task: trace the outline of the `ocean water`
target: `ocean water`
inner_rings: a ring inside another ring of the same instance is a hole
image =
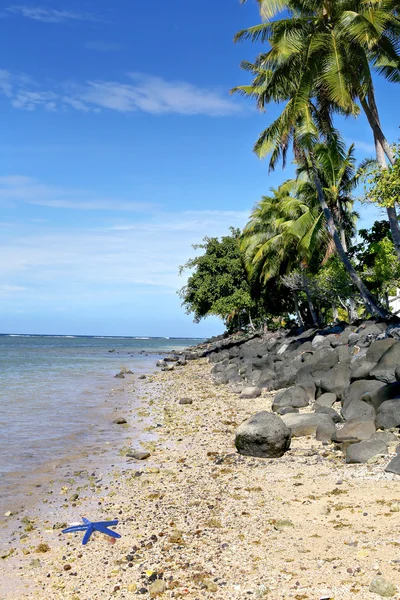
[[[154,370],[156,361],[167,352],[194,345],[201,340],[187,339],[57,336],[0,335],[0,502],[6,498],[8,503],[13,489],[17,492],[23,488],[24,482],[30,482],[51,461],[78,454],[88,448],[100,443],[105,430],[111,426],[109,400],[111,389],[122,385],[123,380],[113,378],[122,365],[139,374]]]

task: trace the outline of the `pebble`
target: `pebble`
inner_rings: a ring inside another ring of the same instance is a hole
[[[9,517],[12,516],[13,513],[11,511],[7,511],[4,515],[5,517]]]
[[[158,579],[151,584],[149,588],[150,597],[156,597],[162,594],[166,591],[167,588],[165,582],[162,580]]]
[[[369,591],[379,595],[386,598],[392,597],[396,595],[397,591],[396,586],[384,578],[379,576],[379,577],[374,578],[370,585]]]
[[[182,398],[179,400],[179,404],[182,405],[189,405],[193,404],[193,400],[190,398]]]
[[[151,456],[150,452],[146,451],[136,450],[129,450],[126,455],[128,457],[133,458],[137,460],[144,460],[150,457]]]
[[[123,417],[120,417],[116,418],[113,422],[113,423],[118,424],[126,424],[127,422],[127,420]]]

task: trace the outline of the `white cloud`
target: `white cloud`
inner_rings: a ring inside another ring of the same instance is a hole
[[[60,83],[50,90],[45,90],[26,76],[15,75],[3,70],[0,74],[0,94],[8,98],[15,108],[31,111],[40,108],[50,111],[72,109],[84,112],[98,112],[102,110],[110,110],[124,113],[143,112],[160,115],[167,114],[196,115],[205,115],[213,117],[234,115],[241,112],[241,106],[219,91],[201,87],[182,81],[168,81],[160,77],[141,73],[129,73],[125,82],[97,80],[92,80],[82,84],[69,83],[65,84]]]
[[[5,9],[8,13],[38,21],[48,23],[62,23],[68,21],[75,21],[90,20],[88,21],[99,20],[92,15],[67,11],[65,10],[48,9],[37,6],[35,7],[31,7],[24,5],[12,5]]]
[[[9,231],[5,231],[0,244],[0,253],[8,259],[0,262],[0,287],[9,297],[15,285],[15,302],[22,300],[28,304],[41,301],[53,305],[59,300],[63,302],[67,299],[75,305],[95,306],[105,298],[125,300],[152,288],[155,294],[171,294],[185,284],[185,278],[178,275],[179,266],[195,255],[191,245],[200,242],[204,236],[219,236],[227,234],[229,225],[243,226],[249,213],[239,211],[179,211],[171,213],[163,212],[148,214],[140,225],[132,219],[121,222],[119,227],[107,227],[106,221],[103,228],[87,226],[77,220],[76,225],[54,226],[36,223],[24,224],[20,231],[15,226]]]
[[[125,199],[103,197],[90,191],[50,185],[41,183],[32,178],[23,176],[9,176],[5,177],[0,177],[0,200],[7,203],[14,202],[25,202],[32,205],[37,205],[58,208],[77,210],[97,210],[139,212],[147,212],[155,209],[155,205],[148,203],[138,202]]]

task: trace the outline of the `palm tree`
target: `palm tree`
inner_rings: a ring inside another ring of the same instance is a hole
[[[378,163],[382,169],[386,168],[385,153],[392,165],[396,161],[389,144],[382,130],[371,71],[371,67],[390,81],[400,82],[400,65],[399,42],[400,31],[399,4],[396,0],[337,0],[330,2],[323,0],[257,0],[262,15],[266,22],[238,33],[235,40],[250,39],[254,41],[268,41],[272,47],[268,52],[259,56],[255,64],[244,63],[244,68],[252,71],[255,77],[252,87],[257,96],[259,105],[263,107],[270,102],[294,97],[290,90],[295,84],[297,94],[304,99],[305,95],[327,113],[334,111],[343,114],[357,116],[360,111],[357,100],[365,114],[373,133]],[[397,255],[400,261],[400,230],[395,207],[388,207],[387,212]],[[259,145],[264,143],[266,138],[261,136]],[[285,16],[271,21],[283,12]]]
[[[303,273],[307,268],[310,262],[318,255],[317,263],[320,263],[329,244],[329,240],[324,224],[324,218],[315,195],[310,198],[304,193],[305,200],[301,200],[301,190],[309,182],[301,182],[297,180],[288,180],[277,189],[271,189],[271,195],[263,197],[253,210],[250,219],[243,232],[241,246],[249,275],[265,282],[273,278],[287,274],[299,267]],[[312,319],[317,327],[318,319],[308,287],[304,286]],[[300,324],[302,322],[295,290],[293,296]],[[307,282],[307,275],[302,278]]]

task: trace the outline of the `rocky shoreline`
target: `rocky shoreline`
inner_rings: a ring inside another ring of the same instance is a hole
[[[112,448],[102,479],[92,478],[85,486],[76,474],[56,483],[54,491],[68,498],[52,521],[38,518],[27,533],[20,515],[15,515],[15,529],[26,536],[2,561],[2,571],[10,584],[0,592],[0,600],[33,599],[97,600],[144,597],[232,600],[259,598],[304,600],[399,597],[400,565],[396,552],[400,546],[400,476],[385,469],[396,455],[398,428],[383,429],[388,454],[382,451],[363,464],[346,463],[344,447],[355,448],[359,442],[352,438],[344,442],[316,439],[316,428],[306,435],[295,436],[290,429],[290,447],[279,457],[267,459],[238,453],[235,445],[238,429],[256,414],[267,412],[277,419],[319,415],[314,406],[326,394],[335,394],[334,410],[341,405],[345,386],[339,395],[320,386],[323,375],[317,372],[312,357],[341,352],[341,360],[325,368],[324,376],[340,364],[353,373],[353,356],[373,350],[377,366],[384,354],[378,357],[376,344],[393,339],[386,352],[398,343],[395,337],[388,337],[381,324],[369,322],[348,331],[318,332],[324,340],[313,345],[317,332],[291,336],[276,334],[244,340],[237,344],[224,340],[223,348],[215,349],[220,340],[179,357],[180,361],[163,361],[163,371],[139,380],[135,375],[127,375],[132,394],[139,399],[129,409],[120,405],[117,416],[124,417],[126,432],[139,424],[152,440],[131,439],[128,446]],[[111,546],[99,535],[82,547],[80,534],[62,535],[59,523],[77,520],[77,514],[99,520],[119,519],[117,530],[123,537]],[[275,388],[285,376],[289,387],[300,388],[307,394],[308,406],[297,407],[300,412],[278,415],[277,407],[282,405]],[[309,368],[315,387],[315,401],[310,398],[312,386],[298,383],[289,369],[300,364]],[[257,371],[267,374],[267,369],[274,373],[273,384],[261,387]],[[332,421],[338,434],[349,421],[335,423],[332,414],[321,413]],[[358,336],[355,345],[339,343],[353,332]],[[360,381],[387,383],[376,378],[354,379]],[[260,348],[269,344],[268,354],[260,357]],[[226,372],[234,373],[233,364],[238,374],[226,381]],[[357,397],[352,401],[376,408]],[[117,455],[120,461],[118,469],[112,466]],[[250,386],[258,391],[245,390]]]
[[[245,401],[260,396],[262,390],[277,391],[271,413],[255,414],[248,423],[242,425],[236,436],[236,447],[240,453],[261,457],[278,457],[289,449],[291,437],[314,435],[318,441],[339,444],[348,463],[363,463],[388,452],[389,445],[398,442],[397,432],[400,424],[400,325],[369,320],[353,325],[342,323],[320,330],[314,330],[260,334],[239,334],[221,337],[199,346],[185,354],[185,359],[197,359],[206,356],[213,365],[211,372],[216,386],[227,385]],[[386,468],[390,472],[400,474],[400,445],[399,452]],[[171,364],[160,361],[158,366],[171,370]],[[182,356],[177,363],[182,364]]]

